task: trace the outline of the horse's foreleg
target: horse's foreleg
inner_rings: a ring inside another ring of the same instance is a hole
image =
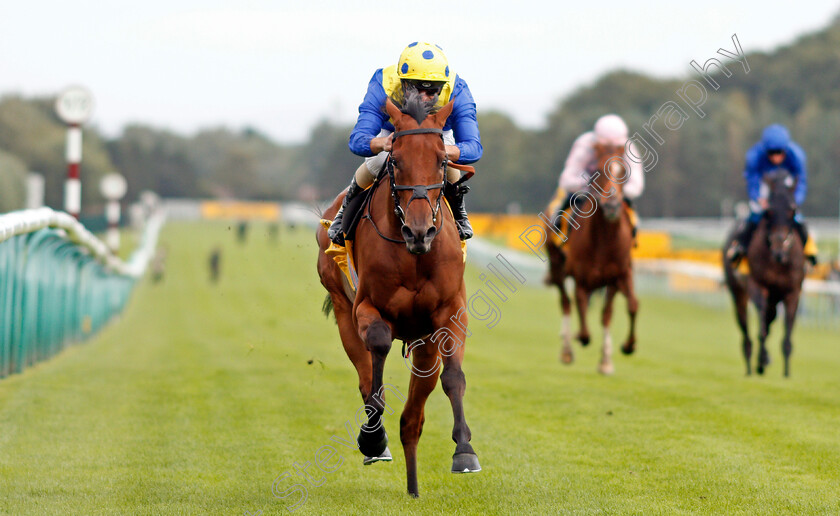
[[[612,307],[615,295],[617,291],[614,286],[607,286],[602,315],[602,325],[603,335],[602,356],[597,370],[602,374],[609,375],[614,374],[614,367],[612,359],[612,344],[610,330],[610,326],[612,314]]]
[[[758,359],[756,369],[757,373],[761,375],[764,374],[765,368],[770,362],[769,356],[766,347],[766,341],[769,331],[770,326],[775,319],[777,311],[777,304],[778,300],[770,298],[765,290],[761,294],[760,318],[759,347]]]
[[[746,374],[751,376],[751,368],[752,342],[749,336],[748,327],[748,310],[749,297],[747,291],[746,286],[738,281],[734,276],[731,280],[727,279],[728,286],[730,290],[735,308],[736,320],[742,335],[742,351],[746,365]]]
[[[784,301],[785,311],[785,333],[782,348],[784,359],[784,376],[789,377],[789,361],[792,350],[792,346],[791,337],[795,321],[799,301],[800,293],[799,288],[786,296]]]
[[[425,419],[424,412],[424,407],[429,394],[433,391],[440,373],[441,360],[436,345],[426,338],[423,345],[415,347],[412,352],[412,374],[410,378],[408,397],[400,421],[400,436],[406,460],[407,486],[408,493],[414,497],[419,496],[417,473],[417,447]]]
[[[565,364],[572,364],[574,357],[571,342],[571,302],[562,280],[558,285],[561,299],[561,330],[560,334],[562,341],[562,346],[560,358],[561,362]]]
[[[635,327],[636,329],[636,317],[639,306],[639,302],[635,295],[634,289],[632,269],[623,280],[618,282],[618,288],[627,300],[627,308],[630,321],[628,339],[621,348],[622,353],[626,355],[632,354],[635,350],[636,344]]]
[[[384,365],[392,343],[392,329],[381,317],[377,309],[365,299],[356,306],[356,318],[358,322],[358,332],[371,356],[372,374],[370,392],[365,402],[365,410],[368,417],[367,423],[361,427],[358,439],[360,451],[367,457],[373,458],[380,457],[387,448],[388,441],[382,420],[382,416],[384,408],[383,391],[382,393]]]
[[[441,316],[433,318],[437,328],[443,328],[432,336],[431,340],[436,344],[442,356],[444,366],[440,378],[443,389],[450,401],[452,408],[454,420],[452,438],[456,445],[451,472],[456,473],[469,473],[481,471],[478,459],[470,443],[471,437],[471,432],[465,420],[463,402],[466,386],[466,382],[462,367],[466,335],[466,323],[464,318],[459,319],[461,324],[455,324],[448,319],[443,318],[455,313],[461,313],[457,306],[453,312],[441,312]]]
[[[577,338],[583,346],[587,346],[590,341],[590,336],[586,319],[586,313],[588,308],[589,298],[589,292],[582,287],[576,284],[575,293],[575,298],[579,319],[579,330]]]
[[[371,393],[372,371],[371,355],[354,327],[352,316],[352,303],[342,294],[331,294],[333,308],[341,339],[344,349],[357,371],[359,382],[359,388],[363,401],[366,402]]]

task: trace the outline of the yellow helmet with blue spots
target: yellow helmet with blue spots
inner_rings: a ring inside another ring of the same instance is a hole
[[[424,42],[413,42],[406,47],[401,54],[397,66],[397,72],[400,79],[407,80],[442,82],[450,81],[450,71],[447,59],[441,48],[437,45]]]

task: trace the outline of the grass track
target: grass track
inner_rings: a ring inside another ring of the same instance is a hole
[[[334,324],[320,313],[323,294],[314,269],[315,241],[309,230],[282,234],[280,246],[267,244],[263,227],[255,227],[247,246],[235,245],[233,231],[220,224],[170,224],[162,236],[170,249],[168,275],[163,285],[142,284],[123,317],[92,340],[0,383],[0,514],[284,514],[293,497],[281,501],[270,490],[277,475],[310,461],[325,444],[335,444],[344,462],[320,487],[308,486],[308,498],[297,514],[441,513],[460,514],[566,513],[581,514],[840,514],[840,351],[838,334],[800,328],[795,332],[791,380],[781,378],[778,328],[772,337],[772,364],[766,377],[745,378],[732,314],[670,300],[642,298],[637,356],[616,356],[617,375],[608,379],[597,375],[599,330],[590,348],[576,348],[576,363],[566,368],[558,363],[556,294],[542,288],[522,288],[501,305],[502,321],[492,330],[473,320],[465,362],[467,381],[466,414],[484,471],[475,475],[451,475],[451,411],[440,387],[430,397],[419,452],[420,500],[405,495],[403,457],[398,438],[398,413],[385,416],[395,462],[362,467],[360,455],[329,440],[347,434],[343,427],[361,405],[354,372],[341,347]],[[405,393],[409,375],[394,348],[386,369],[386,380]],[[205,258],[216,243],[224,246],[221,283],[209,285]],[[468,270],[468,294],[480,287],[475,268]],[[614,336],[624,335],[626,316],[617,311]]]

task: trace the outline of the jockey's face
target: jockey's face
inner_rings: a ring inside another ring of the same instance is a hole
[[[440,92],[436,89],[418,89],[419,92],[423,101],[426,102],[433,100]]]
[[[782,164],[785,158],[785,152],[782,150],[770,150],[767,154],[769,160],[773,165],[778,166]]]
[[[435,100],[435,96],[440,94],[442,89],[442,84],[429,81],[405,81],[420,94],[421,98],[424,102]]]

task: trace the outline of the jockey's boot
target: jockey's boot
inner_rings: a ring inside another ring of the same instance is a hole
[[[627,210],[629,218],[631,225],[631,231],[633,242],[633,246],[634,248],[638,246],[637,237],[638,220],[638,216],[633,206],[633,202],[629,199],[625,198],[624,200]]]
[[[568,238],[570,232],[571,226],[569,222],[573,216],[570,212],[571,204],[571,200],[574,194],[573,193],[565,196],[560,206],[552,219],[552,223],[556,229],[560,231],[564,236],[564,238],[560,238],[557,247],[561,254],[564,255],[563,248]]]
[[[732,265],[737,265],[746,253],[753,234],[758,225],[758,223],[748,219],[744,224],[740,232],[736,234],[735,239],[730,246],[726,254],[726,258]]]
[[[804,222],[799,219],[799,217],[794,217],[794,227],[798,233],[803,244],[803,251],[807,260],[813,265],[816,265],[817,261],[817,256],[818,250],[813,238],[811,238]]]
[[[458,230],[459,236],[462,241],[473,237],[473,233],[464,204],[464,196],[471,188],[466,185],[456,185],[452,183],[446,182],[444,188],[444,195],[452,211],[453,215]]]
[[[346,195],[343,200],[340,208],[336,214],[334,219],[328,230],[327,234],[331,241],[337,245],[342,246],[345,244],[344,235],[341,229],[344,210],[352,199],[361,192],[365,190],[357,184],[355,176],[353,177]]]

